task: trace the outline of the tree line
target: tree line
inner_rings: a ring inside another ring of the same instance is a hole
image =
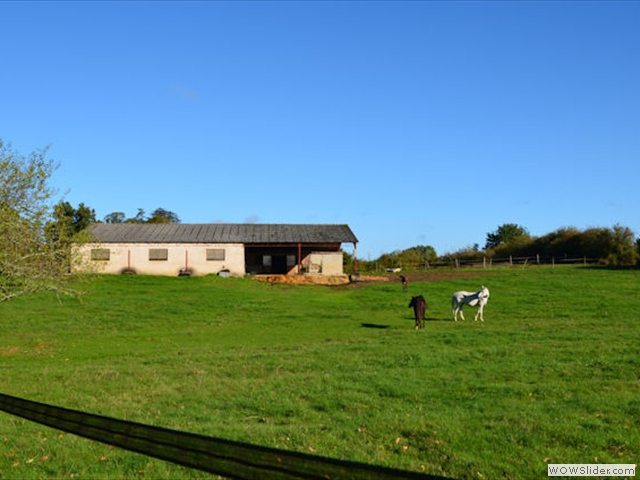
[[[564,258],[585,258],[602,265],[619,266],[635,266],[640,264],[640,240],[630,228],[617,224],[610,228],[604,227],[597,227],[581,230],[574,227],[564,227],[538,237],[530,234],[527,228],[517,224],[509,223],[500,226],[494,231],[487,233],[485,245],[482,249],[478,244],[438,256],[433,247],[420,245],[384,254],[374,260],[358,260],[361,271],[401,268],[427,268],[438,263],[453,264],[457,262],[482,261],[512,257],[539,258],[554,258],[560,260]],[[347,264],[353,260],[348,255]]]
[[[574,258],[582,257],[595,260],[604,265],[621,266],[636,265],[640,259],[640,238],[636,238],[634,232],[628,227],[617,224],[612,227],[594,227],[581,230],[574,227],[563,227],[539,237],[531,236],[526,228],[513,224],[505,224],[493,232],[487,235],[487,243],[485,247],[485,254],[498,257],[512,256],[527,257],[537,255],[559,258],[563,257]]]
[[[95,210],[81,202],[76,209],[67,201],[62,200],[54,206],[51,217],[47,225],[48,229],[53,232],[58,231],[64,231],[68,236],[72,236],[84,230],[90,225],[94,223],[100,223],[95,214]],[[105,223],[134,223],[138,224],[145,223],[155,224],[180,223],[180,219],[178,215],[171,211],[161,208],[157,208],[148,216],[143,209],[139,208],[137,214],[132,217],[128,217],[122,212],[113,212],[106,215],[102,221]]]

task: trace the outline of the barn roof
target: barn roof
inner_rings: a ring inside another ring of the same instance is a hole
[[[205,224],[161,224],[99,223],[89,227],[90,231],[100,243],[234,243],[257,244],[296,243],[354,243],[358,241],[348,225],[320,224],[225,224],[221,223]]]

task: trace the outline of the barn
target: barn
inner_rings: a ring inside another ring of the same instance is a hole
[[[343,243],[353,244],[354,256],[358,240],[348,225],[323,224],[166,224],[100,223],[89,227],[91,241],[78,247],[75,271],[89,270],[112,274],[131,273],[154,275],[199,275],[218,274],[224,276],[243,276],[247,274],[304,274],[343,275],[343,256],[341,248]]]

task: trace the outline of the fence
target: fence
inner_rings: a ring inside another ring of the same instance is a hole
[[[384,267],[378,262],[360,262],[360,272],[385,272],[394,273],[402,271],[424,271],[441,268],[489,268],[501,266],[518,266],[525,267],[531,265],[574,265],[578,264],[589,265],[598,264],[599,260],[594,258],[582,257],[570,258],[566,256],[553,256],[531,255],[533,256],[513,257],[514,256],[500,258],[492,257],[462,258],[457,257],[443,258],[433,261],[428,261],[418,264],[403,264],[393,267]]]
[[[562,265],[581,264],[585,265],[598,263],[598,259],[591,259],[586,257],[570,258],[566,256],[557,257],[553,256],[544,256],[536,255],[532,256],[514,257],[512,256],[500,258],[489,257],[465,259],[453,258],[445,262],[439,262],[435,265],[442,267],[446,266],[458,268],[467,267],[475,267],[490,268],[494,266],[508,266],[547,265]],[[431,266],[427,263],[426,268]],[[430,268],[438,268],[432,266]]]
[[[321,479],[390,480],[395,479],[448,480],[441,477],[376,466],[259,446],[135,423],[44,404],[7,395],[0,393],[0,410],[51,427],[87,438],[195,469],[231,478],[252,480],[257,479]]]

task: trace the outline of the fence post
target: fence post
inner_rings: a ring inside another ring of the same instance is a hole
[[[513,259],[511,254],[509,257],[509,260],[510,266],[513,266]]]

